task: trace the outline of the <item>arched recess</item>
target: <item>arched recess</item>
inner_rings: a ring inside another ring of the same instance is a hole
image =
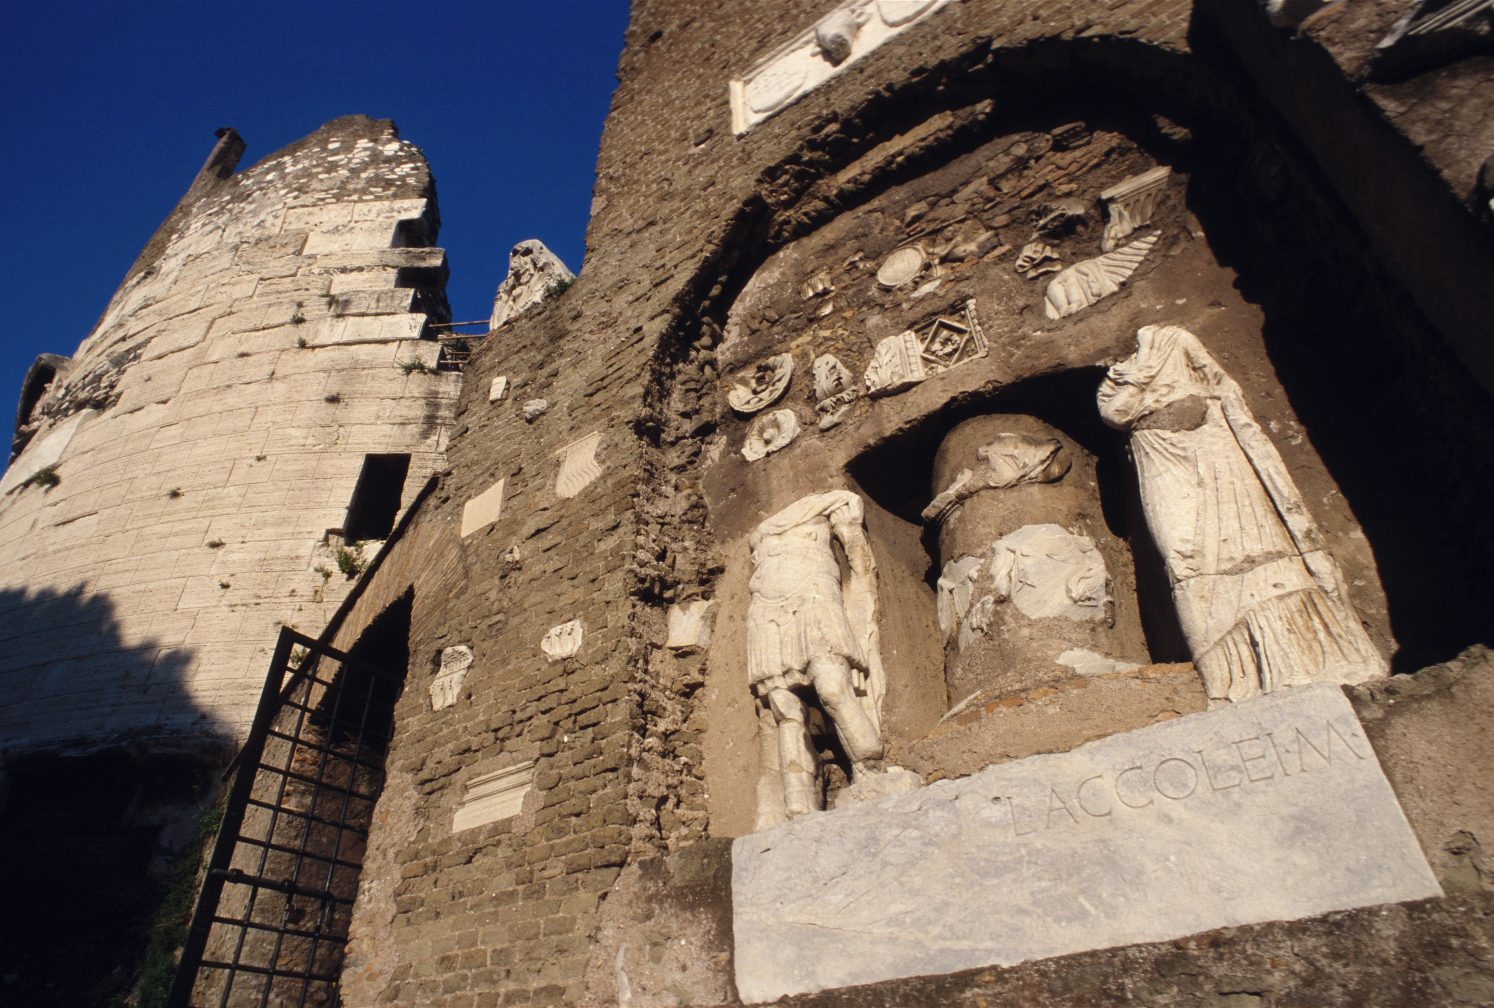
[[[912,520],[933,493],[928,478],[933,446],[961,418],[998,409],[1025,388],[1097,386],[1104,367],[1134,352],[1136,329],[1149,324],[1180,325],[1196,333],[1244,393],[1284,459],[1350,582],[1353,602],[1376,644],[1404,671],[1450,655],[1478,638],[1489,599],[1471,564],[1445,562],[1461,541],[1486,563],[1488,518],[1470,505],[1466,481],[1490,490],[1494,435],[1481,391],[1369,252],[1358,227],[1271,113],[1227,70],[1138,44],[1053,41],[1011,50],[978,49],[818,124],[802,150],[762,172],[757,198],[745,204],[701,312],[724,330],[715,361],[727,386],[775,355],[793,354],[796,374],[784,398],[769,408],[795,411],[800,434],[756,462],[741,455],[756,416],[725,410],[701,478],[728,555],[720,590],[723,611],[746,607],[747,535],[759,520],[805,494],[839,485],[862,489],[874,505],[866,521],[875,545],[909,586],[890,619],[908,623],[898,654],[914,666],[932,659],[912,638],[931,631],[934,575],[924,530]],[[1055,275],[1016,276],[1014,258],[1033,239],[1056,246],[1062,268],[1106,254],[1100,241],[1116,204],[1098,194],[1159,166],[1172,169],[1146,233],[1158,236],[1119,291],[1073,314],[1050,318],[1043,293]],[[811,362],[831,353],[859,380],[884,339],[958,317],[973,298],[988,354],[883,398],[858,398],[835,428],[818,431]],[[1180,658],[1159,567],[1121,478],[1106,478],[1104,517],[1130,541],[1147,610],[1147,643],[1154,660]],[[889,720],[911,745],[939,714],[927,668],[910,674],[923,698],[900,698],[889,672]],[[891,253],[920,239],[925,264],[901,287],[874,280]],[[1054,243],[1039,225],[1067,199],[1083,203],[1084,217]],[[743,644],[726,635],[711,658],[723,677],[741,668]],[[1117,438],[1096,433],[1100,470],[1124,476]],[[977,247],[976,255],[937,261],[948,243]],[[1373,447],[1364,438],[1367,415],[1381,436]],[[1093,415],[1067,432],[1076,438],[1096,424]]]

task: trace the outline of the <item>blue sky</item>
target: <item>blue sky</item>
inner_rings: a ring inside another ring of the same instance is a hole
[[[579,269],[598,146],[627,22],[627,0],[83,0],[0,1],[0,123],[5,141],[0,170],[10,208],[11,304],[0,324],[0,410],[11,417],[25,370],[39,352],[72,354],[97,320],[134,258],[192,181],[223,126],[234,126],[248,142],[241,169],[340,115],[360,113],[396,120],[402,137],[422,147],[434,170],[452,276],[447,290],[456,320],[486,318],[513,244],[532,237],[544,241],[574,270]]]

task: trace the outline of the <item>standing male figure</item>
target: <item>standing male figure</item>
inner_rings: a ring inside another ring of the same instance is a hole
[[[747,619],[748,679],[759,704],[761,762],[756,828],[761,829],[823,807],[819,778],[819,759],[811,745],[807,725],[806,695],[810,687],[833,724],[857,778],[867,761],[880,759],[884,751],[879,726],[880,701],[885,690],[877,630],[875,565],[863,525],[864,508],[861,499],[849,491],[839,490],[806,496],[763,522],[749,538],[754,567]],[[831,542],[839,541],[850,571],[844,578]]]

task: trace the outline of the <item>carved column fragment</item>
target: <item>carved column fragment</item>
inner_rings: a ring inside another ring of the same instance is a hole
[[[958,425],[942,442],[934,467],[935,499],[924,513],[925,521],[938,523],[940,572],[938,602],[950,701],[957,704],[978,691],[991,698],[1074,678],[1075,674],[1100,674],[1146,662],[1127,549],[1103,524],[1093,456],[1052,426],[1032,416],[995,414],[975,418]]]

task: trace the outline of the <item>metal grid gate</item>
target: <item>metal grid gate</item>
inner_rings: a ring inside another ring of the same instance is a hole
[[[381,669],[282,627],[259,706],[242,751],[167,1008],[264,1008],[268,1005],[329,1008],[339,1006],[338,980],[373,807],[382,786],[394,704],[404,675]]]

